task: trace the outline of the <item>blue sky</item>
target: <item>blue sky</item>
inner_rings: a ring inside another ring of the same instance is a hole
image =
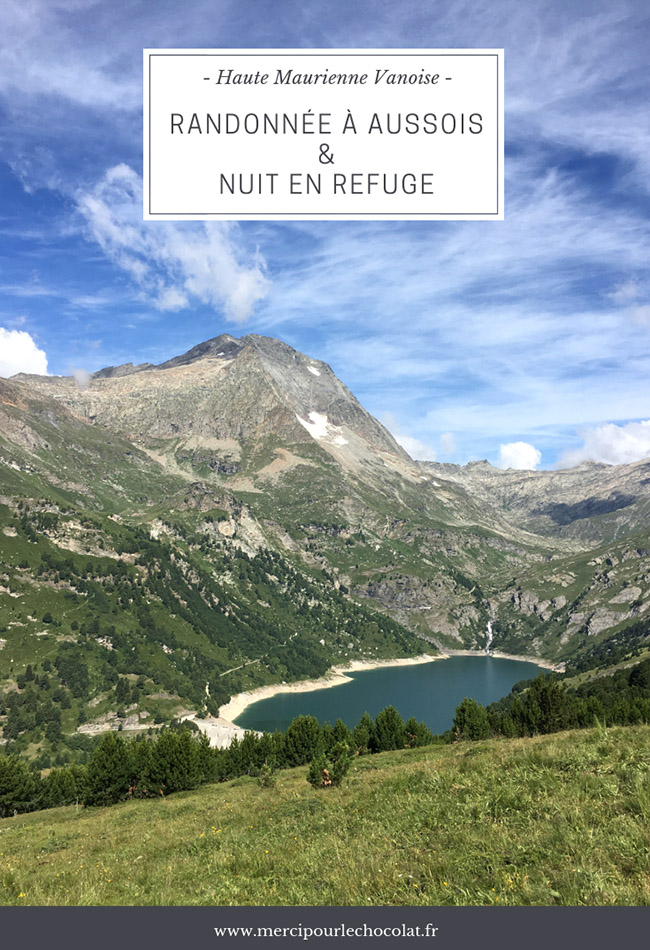
[[[0,376],[23,370],[64,374],[124,362],[161,361],[221,332],[270,334],[329,364],[369,410],[386,424],[415,457],[461,462],[479,458],[514,467],[569,465],[590,457],[613,463],[650,456],[650,287],[648,243],[650,200],[649,70],[650,20],[646,2],[606,3],[544,0],[416,2],[294,2],[251,0],[172,3],[140,0],[3,0],[0,68]],[[506,220],[502,222],[354,222],[248,223],[142,222],[140,193],[142,156],[142,47],[340,48],[505,47],[506,62]]]

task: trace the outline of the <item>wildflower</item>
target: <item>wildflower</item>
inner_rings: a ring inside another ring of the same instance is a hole
[[[18,896],[20,898],[24,897],[25,896],[24,892],[20,892]]]

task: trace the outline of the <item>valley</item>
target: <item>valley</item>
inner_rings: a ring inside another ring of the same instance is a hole
[[[221,335],[161,364],[109,367],[87,378],[19,375],[0,382],[0,718],[4,743],[46,766],[82,758],[92,736],[108,729],[149,730],[182,715],[215,716],[233,695],[262,686],[322,677],[331,666],[468,650],[493,652],[521,656],[584,675],[647,656],[650,624],[650,460],[617,467],[589,463],[564,471],[502,471],[480,461],[461,467],[413,460],[324,363],[267,337]]]

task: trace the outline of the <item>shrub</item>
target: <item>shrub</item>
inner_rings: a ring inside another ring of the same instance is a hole
[[[335,745],[330,754],[332,763],[331,770],[332,786],[339,786],[342,782],[350,767],[351,757],[349,746],[344,742],[340,742]]]
[[[310,764],[307,774],[307,781],[315,788],[322,788],[332,786],[331,773],[324,752],[314,758]]]
[[[257,781],[259,786],[262,788],[271,788],[275,786],[276,777],[275,774],[275,769],[270,766],[266,761],[260,769]]]
[[[306,780],[315,788],[337,787],[341,784],[350,767],[351,757],[350,749],[346,743],[340,742],[333,747],[328,758],[323,752],[316,755],[310,764]]]

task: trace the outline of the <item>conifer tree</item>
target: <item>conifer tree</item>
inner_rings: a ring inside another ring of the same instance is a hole
[[[455,732],[457,738],[475,740],[487,738],[491,735],[490,725],[486,709],[472,698],[465,698],[459,706],[457,706],[453,723]]]
[[[109,732],[102,739],[92,756],[87,769],[87,779],[84,800],[85,805],[109,805],[127,798],[130,790],[135,784],[135,770],[131,746],[129,742],[114,732]]]
[[[405,742],[405,724],[400,714],[393,706],[389,705],[378,714],[375,724],[376,734],[376,751],[384,751],[404,748]]]
[[[31,772],[25,760],[16,755],[11,754],[7,756],[0,756],[0,818],[12,815],[15,811],[20,813],[33,810],[37,805],[40,781],[38,777]]]
[[[287,765],[291,766],[304,765],[311,761],[322,748],[322,730],[316,718],[312,716],[300,716],[293,720],[286,733]]]
[[[333,729],[333,736],[336,743],[344,742],[349,744],[350,740],[350,731],[347,726],[340,717],[335,722]]]
[[[169,794],[174,792],[196,788],[201,782],[202,774],[200,760],[199,744],[195,741],[189,731],[184,731],[180,734],[170,730],[164,730],[152,745],[147,771],[141,778],[141,783],[148,793]]]
[[[375,750],[375,741],[376,735],[374,722],[368,712],[365,712],[352,732],[352,740],[353,746],[357,754],[364,754]]]

